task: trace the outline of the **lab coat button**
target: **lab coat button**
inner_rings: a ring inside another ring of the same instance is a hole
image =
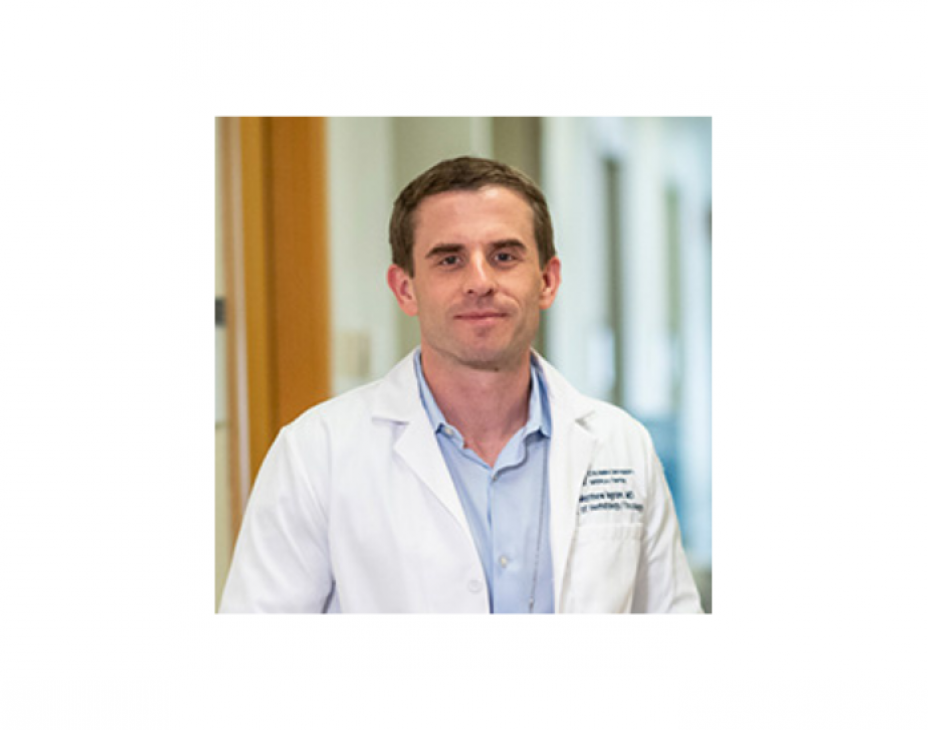
[[[479,593],[482,589],[483,586],[481,581],[477,580],[471,580],[468,584],[468,589],[473,593]]]

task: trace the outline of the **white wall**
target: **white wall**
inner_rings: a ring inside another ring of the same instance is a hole
[[[386,271],[390,262],[387,227],[394,195],[394,157],[391,120],[384,118],[329,118],[328,123],[329,232],[330,240],[331,302],[333,347],[333,388],[335,393],[341,393],[385,374],[398,358],[395,329],[395,301],[386,284]]]
[[[555,229],[555,244],[562,263],[562,283],[556,302],[547,314],[547,356],[581,392],[594,397],[608,399],[611,394],[613,368],[611,346],[607,333],[609,317],[607,307],[609,277],[602,267],[607,258],[604,207],[606,203],[600,168],[601,161],[590,119],[580,118],[550,118],[544,120],[542,130],[542,178],[540,182],[548,200]]]
[[[623,405],[639,417],[665,417],[671,410],[672,345],[668,330],[667,235],[664,216],[664,119],[639,118],[631,120],[627,128],[629,136],[627,150],[627,181],[623,206],[626,215],[625,244],[623,248],[624,266],[627,274],[623,282],[625,319],[623,323],[627,357],[625,364],[626,401]]]
[[[686,275],[682,277],[683,324],[682,353],[683,370],[680,444],[682,453],[682,463],[687,489],[683,497],[687,502],[690,532],[690,555],[698,562],[709,563],[711,558],[711,428],[706,428],[711,421],[711,242],[708,216],[711,210],[711,120],[707,118],[674,120],[675,130],[669,141],[669,153],[666,159],[666,175],[677,183],[681,192],[681,249],[682,266]]]

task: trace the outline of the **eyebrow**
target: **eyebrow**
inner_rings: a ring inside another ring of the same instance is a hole
[[[426,259],[437,258],[443,257],[450,254],[459,253],[465,248],[462,244],[444,243],[433,246],[426,255]]]
[[[504,239],[504,240],[493,242],[491,245],[493,251],[495,251],[506,248],[514,248],[523,251],[527,251],[527,247],[520,239]]]

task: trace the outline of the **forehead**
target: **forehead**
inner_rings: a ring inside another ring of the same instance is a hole
[[[527,245],[534,242],[533,212],[527,201],[519,194],[507,188],[498,186],[489,186],[472,191],[449,191],[426,197],[419,205],[415,215],[414,240],[417,244],[421,241],[427,245],[435,242],[458,243],[480,242],[488,237],[519,238]]]

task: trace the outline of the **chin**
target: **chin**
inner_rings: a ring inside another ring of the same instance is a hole
[[[464,351],[461,356],[460,361],[464,364],[475,369],[489,371],[498,371],[515,362],[518,358],[514,356],[512,351],[495,349],[472,348]]]
[[[446,339],[442,341],[431,340],[427,347],[442,359],[471,369],[492,372],[520,366],[527,357],[532,342],[515,343],[506,338],[490,337],[476,338]]]

